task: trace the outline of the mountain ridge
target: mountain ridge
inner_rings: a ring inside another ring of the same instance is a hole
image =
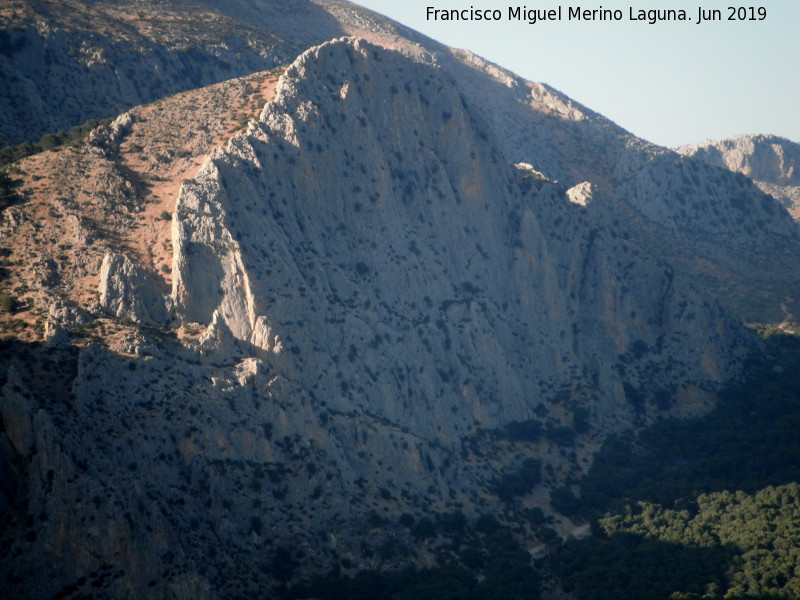
[[[111,2],[88,3],[77,0],[32,3],[24,0],[12,0],[0,13],[4,35],[0,57],[0,77],[10,92],[1,99],[4,109],[0,118],[0,141],[5,145],[38,139],[41,135],[82,123],[89,118],[102,118],[119,114],[123,110],[167,95],[286,64],[307,47],[343,33],[328,13],[310,1],[294,0],[290,8],[276,1],[214,3],[188,0],[166,3],[141,0],[123,5]]]
[[[766,134],[747,134],[716,140],[712,140],[684,146],[676,149],[679,153],[700,159],[713,165],[746,175],[752,179],[759,188],[782,203],[796,221],[800,220],[800,144],[778,136]]]
[[[87,593],[93,586],[106,596],[230,598],[258,594],[316,572],[435,564],[449,542],[447,536],[424,537],[406,524],[459,514],[471,526],[490,513],[530,547],[545,547],[556,536],[582,531],[553,509],[552,490],[574,485],[607,435],[670,416],[698,416],[714,407],[714,390],[735,379],[759,344],[709,293],[692,268],[727,269],[745,291],[762,285],[741,277],[773,247],[791,264],[798,230],[776,202],[760,193],[749,180],[648,144],[544,85],[525,82],[468,53],[422,45],[346,2],[322,2],[340,24],[368,30],[370,41],[340,36],[304,50],[290,65],[134,107],[81,144],[29,157],[15,165],[25,200],[3,210],[3,289],[17,304],[2,316],[0,471],[6,474],[0,500],[11,520],[3,533],[2,573],[16,594],[34,597]],[[792,270],[776,261],[762,278],[780,292],[791,284]],[[543,532],[536,508],[556,533]],[[739,218],[715,218],[732,209]]]

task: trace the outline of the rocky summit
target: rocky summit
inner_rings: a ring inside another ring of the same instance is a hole
[[[3,522],[0,571],[8,597],[201,598],[265,597],[312,574],[444,564],[449,553],[447,526],[432,534],[421,525],[492,518],[534,555],[560,537],[585,533],[551,504],[551,490],[575,485],[606,437],[670,416],[692,417],[712,409],[716,390],[737,377],[760,343],[740,322],[747,309],[768,316],[797,280],[790,261],[800,253],[798,228],[781,204],[741,176],[642,141],[548,87],[524,81],[466,52],[451,50],[347,2],[302,3],[336,32],[328,42],[313,38],[326,32],[283,18],[271,2],[253,2],[249,9],[271,18],[252,25],[253,35],[282,38],[280,58],[240,77],[135,105],[82,140],[19,159],[7,169],[1,231],[0,461]],[[159,40],[158,3],[142,2],[125,17],[131,29]],[[712,272],[744,295],[765,281],[771,295],[748,308],[699,274]],[[77,39],[85,30],[60,20],[53,39]],[[16,29],[6,34],[15,69],[23,47]],[[748,270],[766,256],[753,249],[781,254],[757,277]],[[105,19],[117,3],[85,3]],[[15,2],[3,13],[35,11],[37,3]],[[117,30],[100,22],[89,37]],[[245,7],[230,3],[231,20]],[[55,109],[37,115],[46,124]]]

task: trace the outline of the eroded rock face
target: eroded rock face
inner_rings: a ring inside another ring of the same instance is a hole
[[[684,146],[677,149],[681,154],[696,157],[710,164],[746,175],[755,181],[764,181],[780,185],[800,185],[800,145],[787,139],[769,135],[743,135],[725,139]]]
[[[97,588],[111,596],[205,598],[262,594],[275,581],[269,561],[277,546],[290,547],[303,569],[326,569],[344,559],[356,567],[396,567],[374,551],[389,542],[413,552],[420,544],[394,522],[371,526],[369,514],[425,516],[460,507],[469,517],[499,508],[492,481],[529,455],[541,458],[548,487],[577,474],[601,437],[654,416],[654,394],[677,397],[717,386],[735,373],[752,341],[711,300],[651,253],[660,254],[647,236],[656,226],[670,252],[676,241],[696,250],[708,230],[732,241],[713,252],[744,252],[771,236],[781,240],[797,237],[790,220],[740,179],[647,144],[546,86],[523,81],[468,53],[415,49],[402,54],[352,40],[338,40],[309,50],[292,64],[260,118],[207,159],[198,176],[183,183],[172,221],[172,288],[170,296],[130,258],[112,252],[104,257],[101,275],[101,307],[114,317],[145,325],[169,325],[173,302],[177,319],[203,330],[191,344],[143,328],[82,351],[67,391],[32,387],[9,370],[2,388],[4,430],[0,437],[0,473],[10,473],[1,506],[23,505],[14,548],[24,558],[5,568],[22,597],[51,597],[68,588],[86,594]],[[469,449],[488,430],[501,430],[511,422],[545,418],[549,426],[570,426],[574,408],[585,409],[590,428],[567,453],[549,443],[506,444],[482,455]],[[53,352],[68,352],[56,323],[52,324]],[[639,246],[622,238],[645,223]],[[525,497],[519,506],[536,506],[542,498]],[[39,278],[55,277],[55,269],[39,268]],[[341,18],[362,19],[352,10]]]
[[[451,77],[471,111],[480,114],[505,162],[528,164],[549,179],[570,188],[587,181],[598,191],[590,211],[598,225],[615,224],[624,234],[693,279],[701,281],[738,317],[747,320],[797,321],[800,305],[796,297],[796,264],[800,258],[800,234],[782,206],[732,174],[723,175],[692,160],[678,160],[672,151],[650,144],[547,85],[523,79],[467,51],[451,49],[372,12],[340,0],[297,0],[290,5],[274,0],[199,6],[183,0],[166,5],[148,0],[136,0],[135,9],[112,3],[16,1],[8,21],[9,39],[0,52],[0,72],[15,84],[6,111],[0,111],[0,137],[7,128],[14,140],[79,123],[87,116],[105,117],[134,104],[171,92],[257,69],[287,64],[309,46],[346,32],[395,48],[412,58],[436,64]],[[796,217],[800,187],[757,182],[763,191],[777,199]],[[263,338],[257,345],[272,346],[270,325],[262,321]],[[59,282],[47,272],[41,280],[50,286]],[[783,146],[783,160],[788,166],[791,153]],[[7,221],[19,216],[9,209]]]
[[[105,312],[115,317],[146,325],[165,325],[169,320],[169,302],[158,285],[147,272],[123,255],[110,252],[104,257],[100,271],[100,305]]]
[[[566,189],[529,166],[510,162],[480,112],[469,106],[449,73],[422,57],[416,59],[348,38],[309,49],[282,77],[275,101],[223,150],[212,153],[196,177],[183,183],[173,218],[173,287],[168,301],[157,283],[125,256],[110,252],[102,262],[100,305],[117,318],[148,325],[169,324],[171,301],[177,319],[199,330],[197,340],[185,343],[149,327],[117,336],[107,349],[91,344],[77,356],[67,391],[57,392],[9,373],[1,393],[5,424],[0,467],[13,473],[4,501],[40,518],[32,536],[19,535],[13,573],[39,573],[14,585],[29,597],[49,597],[65,589],[97,589],[116,597],[224,598],[258,593],[276,582],[269,561],[278,547],[291,548],[301,571],[326,569],[344,559],[359,567],[393,567],[411,559],[420,542],[390,518],[376,528],[369,515],[432,515],[459,507],[471,518],[501,505],[492,487],[498,476],[531,455],[543,460],[544,485],[555,486],[586,464],[580,462],[603,436],[655,415],[654,393],[679,396],[714,387],[732,375],[752,342],[712,301],[669,268],[589,217],[588,209],[569,200]],[[511,422],[547,417],[549,426],[569,426],[579,405],[590,423],[568,455],[547,441],[492,446],[490,452],[471,451]],[[385,562],[375,550],[389,543],[412,553]],[[520,501],[520,507],[541,503],[533,495]],[[53,344],[51,352],[69,353],[69,347]]]
[[[620,287],[624,269],[621,254],[641,254],[602,232],[593,232],[557,186],[516,172],[486,140],[485,124],[463,106],[457,88],[437,69],[363,43],[344,41],[316,47],[297,60],[281,82],[277,98],[243,136],[235,137],[227,153],[214,155],[194,182],[185,185],[177,206],[173,240],[176,252],[173,295],[179,312],[191,321],[209,323],[215,309],[237,338],[252,343],[255,322],[267,322],[295,359],[279,359],[299,382],[315,381],[315,390],[340,410],[354,403],[396,422],[413,405],[420,416],[412,428],[438,436],[425,410],[438,411],[449,402],[461,407],[446,427],[453,438],[479,423],[491,427],[530,415],[532,397],[546,396],[570,382],[588,364],[597,377],[606,378],[612,361],[640,338],[650,347],[659,347],[673,332],[638,332],[624,323],[639,305],[643,322],[667,323],[670,302],[659,295],[674,293],[672,275],[640,255],[643,269],[657,272],[648,300]],[[369,368],[346,379],[337,363],[350,355],[349,363],[365,362]],[[688,330],[679,334],[703,347],[709,344]],[[486,406],[485,397],[504,398],[497,406]],[[395,349],[393,353],[370,351],[385,344]],[[662,314],[648,314],[646,306],[660,307]],[[717,377],[691,368],[697,377]],[[705,316],[717,319],[706,304]],[[609,415],[618,412],[603,402]],[[584,325],[566,325],[575,318]]]
[[[586,206],[590,204],[596,191],[595,186],[588,182],[582,182],[568,189],[566,193],[571,202],[581,206]]]

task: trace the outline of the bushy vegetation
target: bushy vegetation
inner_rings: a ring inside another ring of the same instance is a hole
[[[507,501],[516,496],[522,496],[533,490],[535,486],[541,479],[541,460],[533,458],[527,458],[517,469],[503,474],[495,482],[493,486],[493,490],[498,497]]]
[[[794,483],[778,487],[768,487],[754,494],[726,491],[700,495],[693,501],[682,501],[672,508],[645,502],[637,503],[623,513],[598,520],[602,535],[587,542],[571,543],[557,554],[552,564],[570,590],[575,589],[580,599],[659,600],[670,598],[800,598],[800,485]]]
[[[385,572],[370,570],[360,572],[353,577],[345,577],[337,569],[325,576],[297,585],[283,595],[288,599],[317,598],[324,600],[537,600],[540,596],[541,576],[532,568],[530,554],[514,540],[510,532],[490,516],[482,517],[471,527],[459,512],[438,517],[435,528],[447,541],[448,551],[439,558],[440,567],[427,569],[407,568],[401,571]]]
[[[416,521],[410,514],[400,519],[419,542],[447,547],[436,568],[388,572],[364,571],[349,579],[336,572],[287,590],[286,598],[316,597],[326,600],[377,598],[451,599],[539,598],[540,572],[556,574],[565,590],[578,600],[770,600],[800,598],[800,350],[796,338],[776,334],[769,338],[770,354],[779,358],[752,363],[748,377],[723,392],[717,409],[699,420],[666,420],[640,432],[610,437],[581,486],[580,496],[564,485],[551,491],[552,506],[573,518],[591,518],[593,535],[580,540],[569,540],[533,567],[526,551],[514,539],[512,533],[493,516],[485,515],[470,525],[462,515]],[[528,492],[538,480],[541,465],[535,459],[505,473],[494,482],[495,493],[509,501]],[[546,429],[533,422],[511,424],[503,434],[510,439],[532,441],[548,434]],[[540,526],[536,536],[550,545],[559,541],[555,530]]]
[[[523,421],[513,421],[506,426],[504,431],[505,437],[511,440],[518,441],[536,442],[540,439],[543,430],[541,422],[535,419]]]
[[[0,213],[6,208],[20,201],[20,197],[16,190],[17,185],[13,179],[6,173],[0,170]]]
[[[16,303],[13,297],[7,294],[0,294],[0,312],[5,312],[9,313],[14,311]]]
[[[109,118],[104,120],[90,119],[80,125],[74,126],[67,131],[61,131],[44,134],[38,142],[24,142],[20,144],[0,149],[0,167],[10,164],[28,156],[44,151],[56,149],[61,146],[81,141],[94,129],[99,126],[109,124],[113,119]]]
[[[800,351],[793,336],[773,335],[769,340],[771,351],[779,360],[754,363],[747,379],[723,392],[717,409],[704,418],[688,421],[670,420],[637,434],[618,436],[608,440],[582,485],[582,510],[595,513],[594,537],[569,543],[550,558],[547,566],[560,576],[566,590],[574,592],[579,600],[606,599],[771,599],[800,597],[800,415]]]
[[[583,507],[581,501],[568,486],[562,486],[552,489],[550,496],[551,507],[558,512],[571,518],[578,518],[582,512]]]
[[[800,481],[800,352],[791,348],[796,338],[774,338],[773,345],[781,357],[777,364],[766,361],[754,363],[749,377],[721,392],[718,407],[706,417],[690,420],[674,419],[659,423],[636,436],[629,434],[609,438],[582,485],[582,495],[585,505],[597,511],[618,510],[628,503],[640,500],[670,505],[677,499],[693,497],[702,492],[729,490],[756,491],[767,486]]]

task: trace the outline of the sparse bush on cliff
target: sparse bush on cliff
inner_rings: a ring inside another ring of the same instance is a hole
[[[11,296],[7,294],[0,294],[0,312],[4,312],[9,313],[13,312],[16,305],[15,299]]]

